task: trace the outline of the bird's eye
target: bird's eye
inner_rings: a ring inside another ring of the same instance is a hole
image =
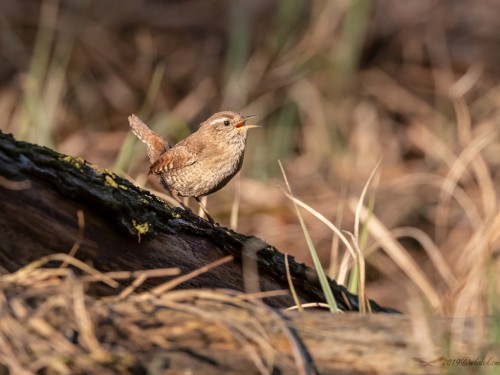
[[[226,126],[229,126],[230,125],[230,121],[228,120],[226,120],[222,123]]]

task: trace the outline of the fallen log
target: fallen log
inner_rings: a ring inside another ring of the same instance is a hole
[[[102,169],[77,157],[63,155],[44,147],[17,141],[11,136],[0,133],[0,174],[4,182],[0,187],[0,263],[6,272],[12,272],[39,258],[49,254],[68,252],[80,236],[76,212],[83,211],[85,219],[84,231],[76,256],[101,271],[136,270],[177,267],[185,274],[229,255],[235,257],[233,261],[182,283],[181,288],[218,288],[245,291],[242,264],[256,264],[258,271],[258,283],[261,291],[289,289],[286,276],[284,255],[258,238],[237,233],[229,229],[214,225],[187,211],[167,206],[164,201],[108,170]],[[323,302],[324,298],[315,271],[289,257],[290,273],[301,302]],[[330,284],[341,310],[358,310],[358,298],[331,279]],[[277,308],[295,304],[290,295],[267,298],[266,302]],[[371,300],[370,307],[373,312],[394,312],[389,308],[383,308]],[[12,180],[29,184],[28,188],[11,188]],[[144,286],[164,281],[160,279]]]

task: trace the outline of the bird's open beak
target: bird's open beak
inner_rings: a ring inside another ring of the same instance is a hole
[[[251,118],[255,117],[255,115],[250,115],[248,116],[244,116],[242,120],[236,124],[235,125],[236,128],[239,129],[247,129],[261,127],[258,125],[246,125],[246,121]]]

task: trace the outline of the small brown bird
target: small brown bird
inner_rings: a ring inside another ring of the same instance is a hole
[[[134,134],[148,146],[148,154],[152,165],[148,173],[159,175],[164,186],[175,199],[184,207],[184,205],[178,196],[189,197],[194,197],[212,222],[214,221],[200,202],[199,197],[211,194],[223,188],[241,168],[243,160],[248,129],[258,127],[258,125],[247,125],[246,120],[254,116],[243,116],[237,113],[229,111],[223,111],[215,114],[201,124],[198,130],[172,147],[162,138],[154,132],[135,115],[129,116],[129,123]]]

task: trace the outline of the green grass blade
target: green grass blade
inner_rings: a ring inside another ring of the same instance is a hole
[[[311,255],[312,260],[318,276],[319,281],[331,313],[337,313],[339,310],[337,305],[327,278],[316,251],[308,230],[298,207],[294,200],[292,200],[302,229],[304,234],[305,239]],[[292,194],[290,186],[283,167],[281,162],[278,161],[290,195]]]

